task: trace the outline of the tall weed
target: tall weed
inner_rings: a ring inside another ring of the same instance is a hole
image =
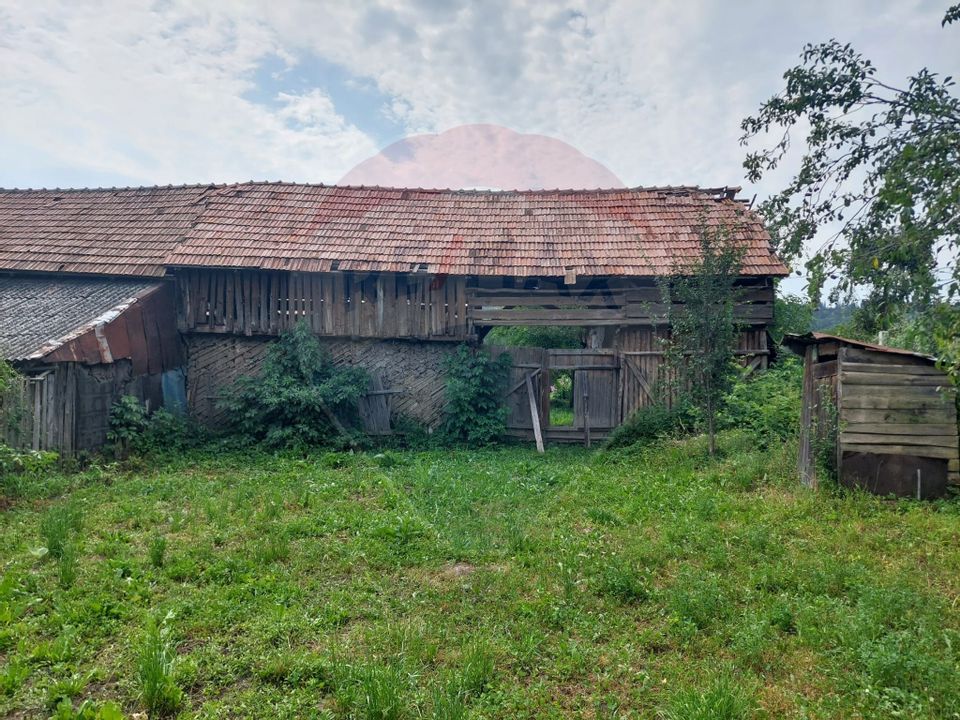
[[[755,702],[740,682],[735,681],[726,674],[712,680],[705,688],[686,687],[674,694],[661,714],[662,720],[746,720],[755,714]]]
[[[51,557],[58,559],[63,555],[66,546],[69,542],[73,533],[78,533],[82,527],[82,510],[76,503],[66,503],[51,507],[43,516],[40,523],[40,534]]]
[[[181,704],[183,695],[174,678],[175,650],[169,639],[169,629],[166,621],[158,623],[151,615],[148,620],[139,651],[138,666],[138,674],[140,697],[150,717],[162,717],[172,714]]]

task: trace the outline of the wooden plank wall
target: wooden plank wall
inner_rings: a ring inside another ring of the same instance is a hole
[[[512,288],[468,287],[466,292],[472,324],[478,326],[544,325],[551,326],[610,326],[663,324],[667,315],[660,288],[652,281],[609,278],[604,280],[594,280],[579,287],[540,282],[536,288]],[[768,324],[773,321],[774,291],[772,282],[767,279],[743,281],[739,289],[741,297],[735,311],[735,317],[739,322],[752,325]]]
[[[120,360],[109,364],[87,365],[75,362],[61,362],[50,365],[29,364],[18,369],[26,376],[23,386],[24,412],[19,429],[8,436],[8,442],[18,448],[57,451],[63,456],[71,456],[78,452],[100,449],[106,441],[111,406],[123,395],[133,395],[155,407],[162,401],[160,374],[135,376],[130,360]]]
[[[918,358],[843,346],[838,353],[840,430],[840,452],[861,452],[919,456],[956,461],[960,455],[957,425],[956,392],[943,372],[930,363]]]
[[[245,335],[277,335],[305,319],[315,334],[323,336],[383,338],[466,339],[473,333],[466,318],[466,278],[437,276],[351,273],[294,273],[275,271],[221,271],[203,270],[177,270],[178,306],[178,326],[182,332],[206,332]]]
[[[532,437],[533,427],[530,406],[525,380],[526,375],[535,373],[532,382],[539,411],[541,427],[545,427],[548,423],[549,393],[550,386],[547,351],[542,348],[532,347],[518,347],[484,346],[494,358],[504,354],[510,354],[512,363],[505,402],[507,409],[507,428],[512,431],[523,431]]]
[[[474,279],[419,275],[343,273],[291,273],[279,271],[235,271],[182,269],[176,272],[178,293],[178,327],[185,332],[212,332],[247,335],[276,335],[303,319],[308,321],[314,333],[322,336],[439,339],[466,339],[472,337],[475,326],[532,325],[573,325],[580,326],[645,325],[662,323],[667,312],[658,287],[650,280],[609,278],[586,281],[568,287],[557,281],[537,280],[534,287],[510,277]],[[768,278],[744,280],[741,287],[742,299],[736,309],[736,319],[749,325],[765,325],[773,320],[774,285]],[[519,281],[522,287],[510,287]]]
[[[618,329],[611,342],[613,347],[621,351],[623,356],[621,403],[621,417],[625,419],[638,409],[657,403],[660,385],[669,380],[663,373],[665,346],[669,339],[669,328],[662,326],[627,326]],[[766,327],[747,327],[741,331],[736,352],[744,365],[756,369],[767,369],[769,354]]]

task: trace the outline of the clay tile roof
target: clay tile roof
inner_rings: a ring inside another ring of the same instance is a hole
[[[210,186],[183,186],[177,187],[73,190],[0,190],[0,270],[104,274],[135,276],[161,276],[165,273],[164,258],[181,240],[203,207],[201,201]]]
[[[422,272],[465,275],[558,276],[572,272],[579,276],[646,276],[667,274],[683,259],[696,257],[700,222],[728,225],[747,248],[744,269],[746,275],[784,275],[788,270],[771,251],[770,239],[756,215],[734,198],[737,189],[651,188],[605,190],[467,191],[333,186],[251,182],[237,185],[66,191],[0,191],[0,270],[40,271],[158,276],[169,266],[278,269],[300,271]]]
[[[569,270],[581,276],[613,275],[632,276],[669,274],[678,260],[697,255],[699,225],[705,216],[710,224],[726,223],[747,246],[744,273],[750,275],[784,275],[788,270],[772,252],[769,237],[757,216],[734,198],[736,189],[662,188],[602,190],[468,191],[250,183],[220,188],[208,195],[206,208],[185,239],[167,258],[168,265],[322,271],[424,272],[463,275],[563,276]]]

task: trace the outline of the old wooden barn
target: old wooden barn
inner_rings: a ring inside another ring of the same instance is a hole
[[[37,292],[68,280],[115,285],[118,297],[131,280],[147,281],[163,306],[150,311],[157,334],[178,340],[176,353],[164,342],[147,347],[146,361],[130,359],[133,377],[181,371],[190,413],[214,427],[224,421],[217,402],[222,389],[240,376],[257,372],[269,342],[299,321],[306,321],[338,362],[362,365],[373,377],[367,417],[372,432],[389,432],[389,417],[401,412],[431,427],[440,422],[444,406],[443,358],[462,342],[481,343],[496,326],[578,326],[587,339],[582,349],[513,348],[514,376],[508,399],[511,433],[532,438],[537,425],[547,440],[582,440],[602,436],[651,399],[668,331],[656,279],[672,272],[677,262],[696,255],[701,224],[725,225],[746,248],[737,318],[744,324],[739,352],[746,364],[763,368],[768,358],[767,327],[773,317],[774,279],[787,273],[758,218],[736,196],[736,189],[666,188],[489,192],[259,183],[237,185],[54,191],[0,191],[0,271],[8,282],[31,282]],[[0,300],[0,349],[29,373],[42,372],[35,361],[75,363],[86,370],[110,364],[90,352],[25,359],[12,345],[24,321],[13,319],[25,306]],[[550,374],[568,372],[574,380],[572,425],[550,426]],[[96,328],[99,315],[80,324]],[[139,301],[117,315],[127,317]],[[179,395],[171,383],[167,396]]]
[[[843,485],[863,488],[876,493],[926,498],[943,496],[949,483],[960,482],[960,457],[956,392],[944,373],[937,368],[934,357],[820,333],[803,335],[788,335],[785,343],[804,358],[804,376],[801,443],[799,466],[802,481],[815,486],[825,465],[832,468]]]

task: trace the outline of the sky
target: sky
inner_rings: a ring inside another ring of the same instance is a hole
[[[744,181],[739,123],[782,86],[782,72],[796,63],[803,44],[834,38],[849,42],[875,62],[882,77],[896,83],[925,66],[944,74],[960,75],[960,37],[956,28],[939,26],[948,2],[832,0],[828,2],[599,0],[520,1],[392,0],[232,2],[36,0],[0,0],[0,187],[114,186],[271,180],[336,183],[386,147],[411,136],[444,133],[464,126],[486,124],[567,144],[627,185],[743,185],[746,197],[773,193],[787,176],[771,176],[755,188]]]

